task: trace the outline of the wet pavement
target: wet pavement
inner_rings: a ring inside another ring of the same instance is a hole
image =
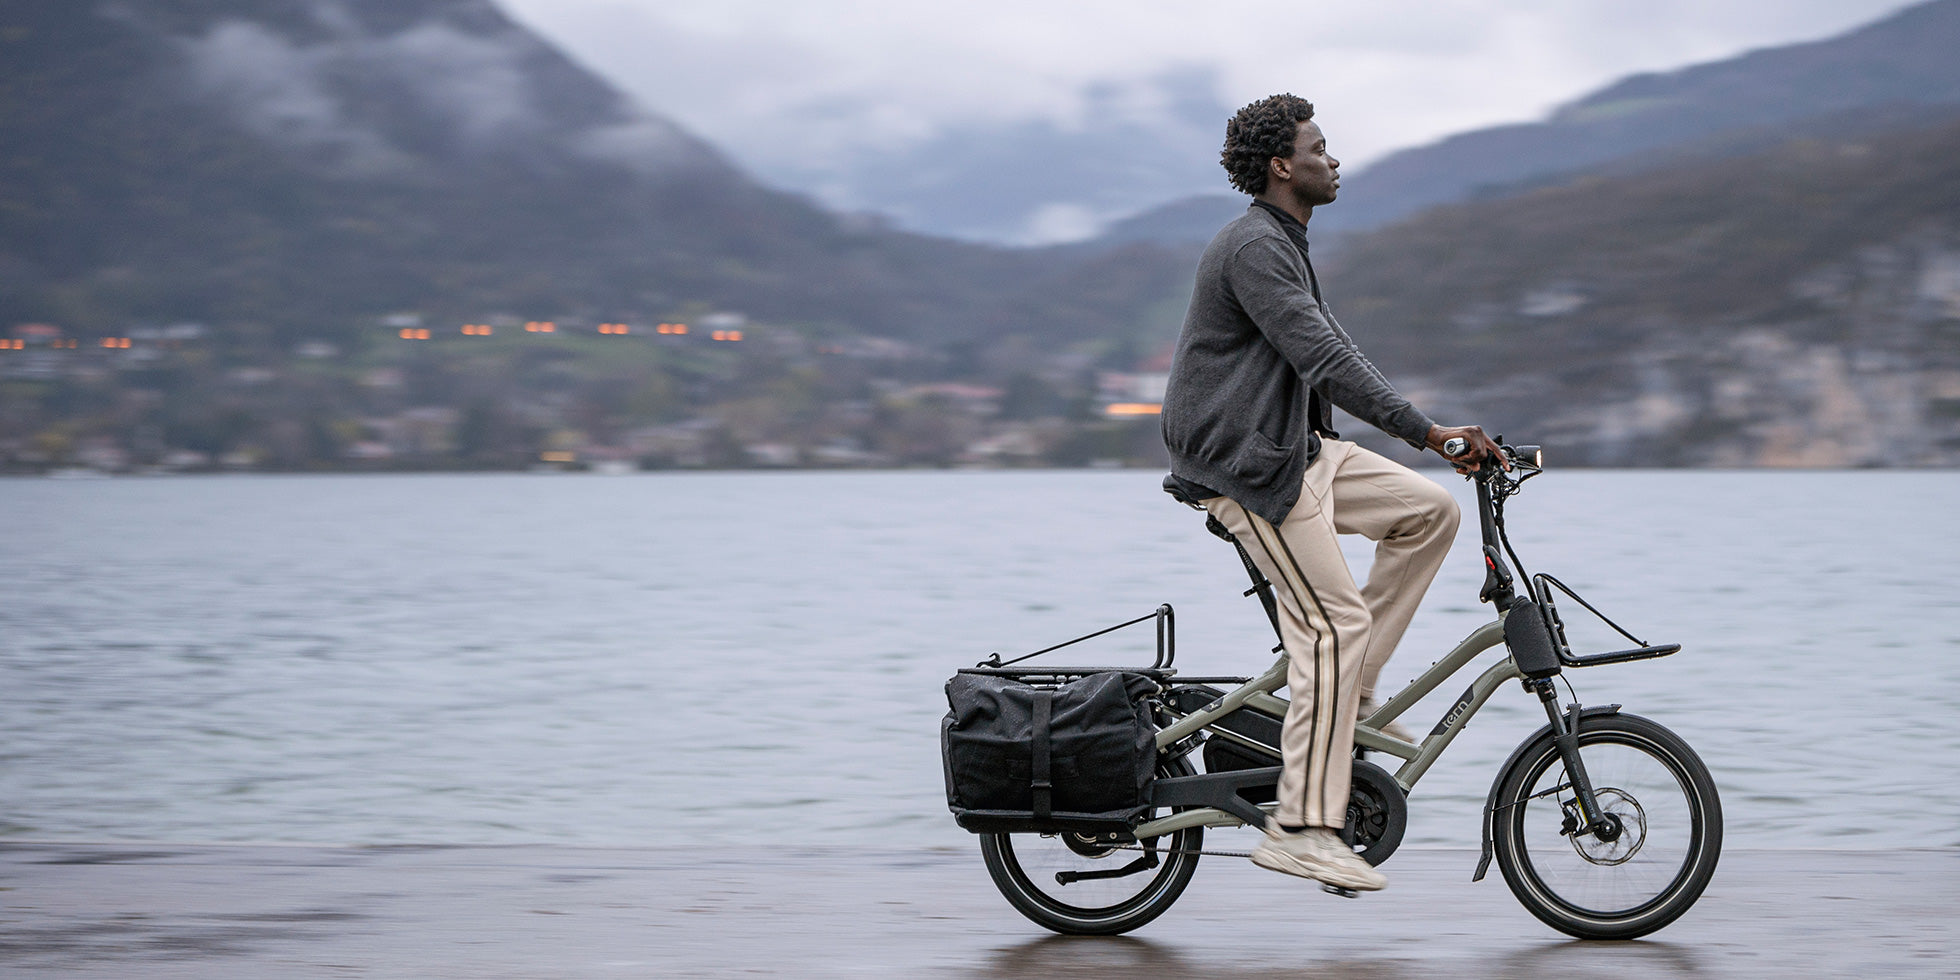
[[[1188,892],[1167,915],[1124,938],[1059,938],[1019,917],[994,890],[975,849],[790,849],[781,841],[760,841],[750,853],[675,848],[234,846],[24,843],[0,844],[0,973],[10,977],[230,977],[597,978],[624,977],[995,978],[1385,978],[1608,976],[1624,978],[1831,977],[1960,977],[1960,851],[1730,851],[1700,903],[1681,920],[1643,940],[1620,943],[1575,942],[1538,923],[1516,903],[1496,872],[1473,885],[1473,852],[1406,850],[1388,862],[1389,890],[1349,901],[1232,858],[1205,858]]]

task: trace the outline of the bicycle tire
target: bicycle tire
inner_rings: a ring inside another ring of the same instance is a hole
[[[1571,795],[1565,788],[1565,772],[1549,727],[1528,744],[1501,779],[1492,836],[1496,860],[1511,891],[1530,913],[1557,930],[1582,939],[1621,940],[1644,936],[1673,922],[1696,902],[1713,876],[1721,851],[1722,819],[1718,792],[1705,765],[1686,742],[1659,723],[1627,713],[1582,717],[1579,727],[1579,751],[1602,809],[1620,819],[1622,832],[1613,842],[1565,832]]]
[[[1096,870],[1140,856],[1136,850],[1110,850],[1094,855],[1083,852],[1095,850],[1078,839],[1076,848],[1069,847],[1066,834],[985,834],[979,839],[983,858],[993,881],[1012,906],[1029,919],[1057,933],[1077,935],[1112,935],[1127,932],[1155,919],[1175,903],[1194,874],[1202,845],[1203,827],[1189,827],[1152,840],[1163,854],[1157,867],[1130,877],[1058,884],[1051,875],[1057,869]],[[1159,776],[1190,775],[1195,769],[1182,758],[1159,766]],[[1064,897],[1063,890],[1078,889]],[[1038,865],[1032,873],[1027,865]]]

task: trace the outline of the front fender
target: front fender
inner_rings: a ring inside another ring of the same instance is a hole
[[[1492,840],[1497,799],[1505,778],[1520,761],[1526,750],[1542,738],[1548,737],[1553,730],[1549,722],[1523,740],[1500,768],[1489,792],[1483,814],[1481,856],[1472,880],[1479,881],[1484,878],[1493,856],[1493,845]],[[1618,714],[1622,706],[1617,704],[1581,708],[1579,720],[1594,716]]]

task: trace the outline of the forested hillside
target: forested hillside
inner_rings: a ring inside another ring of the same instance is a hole
[[[308,338],[349,339],[382,314],[409,310],[456,324],[502,312],[522,317],[662,320],[705,306],[842,334],[869,333],[927,340],[1020,333],[1076,339],[1127,332],[1141,308],[1160,298],[1120,288],[1180,266],[1184,259],[1142,248],[1117,263],[1066,263],[1037,254],[962,245],[849,222],[747,179],[701,141],[642,111],[480,0],[83,0],[4,6],[0,23],[0,324],[42,320],[83,332],[121,332],[136,322],[203,321],[230,337],[284,347]]]
[[[763,188],[698,139],[636,107],[480,0],[80,0],[0,7],[0,472],[402,468],[1156,464],[1162,457],[1154,411],[1198,248],[1141,219],[1098,246],[1010,251],[903,234]],[[1952,465],[1960,459],[1960,129],[1926,48],[1951,34],[1960,0],[1939,0],[1842,40],[1626,84],[1531,138],[1592,138],[1666,100],[1713,127],[1723,98],[1742,121],[1651,157],[1639,153],[1334,240],[1324,233],[1349,196],[1314,217],[1328,298],[1371,355],[1430,412],[1549,444],[1564,460],[1611,465]],[[1771,126],[1746,111],[1754,92],[1824,84],[1834,63],[1854,104],[1806,95],[1820,112]],[[1216,200],[1167,216],[1173,226],[1224,220]],[[1910,81],[1926,98],[1869,102]],[[1897,70],[1870,73],[1892,44]]]
[[[1446,412],[1554,444],[1565,458],[1590,462],[1689,465],[1892,465],[1960,463],[1960,119],[1944,118],[1838,135],[1820,127],[1752,156],[1709,159],[1634,177],[1593,179],[1485,203],[1443,208],[1346,244],[1323,276],[1331,302],[1362,339]]]

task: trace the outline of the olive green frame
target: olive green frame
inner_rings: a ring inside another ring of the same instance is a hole
[[[1356,723],[1355,745],[1405,760],[1393,777],[1406,795],[1502,683],[1522,677],[1508,651],[1502,659],[1483,671],[1420,743],[1405,742],[1383,733],[1380,728],[1398,717],[1489,648],[1504,646],[1503,622],[1497,620],[1477,628],[1446,655],[1366,718]],[[1286,685],[1288,658],[1283,653],[1268,670],[1198,710],[1179,716],[1168,706],[1164,709],[1178,719],[1157,733],[1155,742],[1161,751],[1202,731],[1234,741],[1247,741],[1244,737],[1215,725],[1220,718],[1248,707],[1283,719],[1289,704],[1273,694]],[[1190,826],[1240,826],[1246,822],[1237,815],[1212,807],[1199,807],[1145,822],[1133,829],[1139,839],[1157,837]]]

